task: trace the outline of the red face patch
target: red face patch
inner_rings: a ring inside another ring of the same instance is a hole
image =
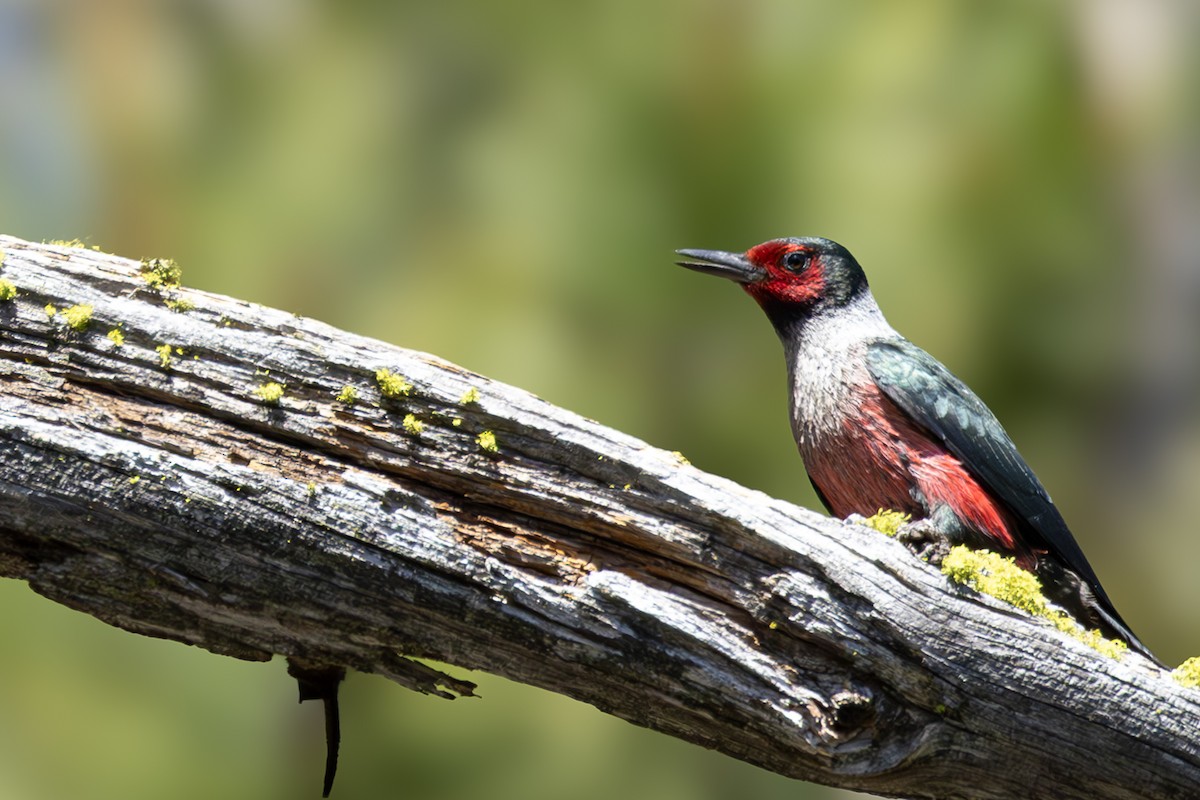
[[[769,241],[751,248],[745,255],[748,260],[766,270],[768,276],[763,280],[745,285],[746,291],[759,302],[779,302],[806,305],[820,297],[825,288],[824,269],[821,260],[821,255],[805,245],[781,239]]]

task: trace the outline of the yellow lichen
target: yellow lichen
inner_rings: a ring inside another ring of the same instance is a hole
[[[16,286],[11,281],[0,279],[0,302],[5,302],[13,300],[18,296],[18,291]]]
[[[477,404],[480,399],[480,394],[478,389],[474,387],[471,387],[462,395],[459,402],[463,405]]]
[[[942,572],[956,582],[1001,600],[1037,616],[1047,616],[1049,608],[1038,580],[1033,574],[1017,566],[1013,558],[1001,556],[988,550],[974,550],[961,545],[953,546],[941,565]]]
[[[82,332],[86,330],[90,323],[94,309],[92,305],[88,304],[78,304],[65,309],[62,313],[67,326],[77,332]]]
[[[402,419],[402,426],[406,433],[416,436],[420,434],[424,427],[424,423],[418,419],[414,414],[409,413]]]
[[[81,239],[53,239],[45,243],[59,247],[82,247],[85,249],[94,249],[94,251],[100,251],[100,245],[91,245]]]
[[[65,240],[60,239],[50,240],[47,244],[55,246],[90,249],[94,251],[100,251],[99,245],[89,245],[76,237],[75,239]]]
[[[671,455],[676,459],[676,461],[682,465],[689,465],[691,464],[690,460],[679,451],[672,451]]]
[[[1120,660],[1128,650],[1127,644],[1123,641],[1106,638],[1098,629],[1084,629],[1070,616],[1062,612],[1054,612],[1051,618],[1056,627],[1104,655],[1116,660]]]
[[[164,305],[169,309],[178,313],[185,313],[195,309],[195,304],[189,300],[183,299],[176,297],[169,297],[164,300]]]
[[[160,361],[160,366],[164,369],[169,369],[172,361],[172,347],[168,344],[164,344],[155,348],[155,352],[158,353]]]
[[[152,258],[153,259],[142,259],[140,271],[148,286],[159,291],[178,288],[180,284],[182,273],[181,269],[172,259]]]
[[[1085,630],[1069,615],[1052,607],[1043,594],[1040,582],[1035,575],[1017,566],[1013,557],[1004,557],[987,550],[973,550],[963,545],[955,545],[942,562],[942,572],[956,582],[1008,603],[1033,615],[1047,619],[1058,629],[1110,658],[1119,660],[1128,648],[1124,642],[1106,638],[1098,629]]]
[[[862,524],[890,537],[895,537],[903,525],[911,521],[911,514],[879,508],[875,515],[862,520]]]
[[[270,381],[260,385],[254,390],[254,394],[265,404],[270,405],[278,405],[284,394],[284,386],[278,382]]]
[[[44,307],[44,311],[48,318],[53,318],[58,312],[56,307],[52,304],[48,304]]]
[[[485,430],[477,436],[476,441],[479,447],[486,452],[491,453],[497,453],[499,448],[497,439],[495,433],[489,430]]]
[[[1171,672],[1171,676],[1181,685],[1186,688],[1200,688],[1200,657],[1192,657],[1186,660]]]
[[[350,385],[344,385],[335,398],[337,402],[348,406],[352,406],[358,401],[358,390],[354,387]]]
[[[118,328],[114,328],[107,332],[107,338],[113,343],[114,347],[121,347],[125,342],[125,338],[123,332]]]
[[[381,393],[385,398],[394,399],[408,395],[413,387],[400,375],[392,372],[386,368],[380,368],[375,375],[376,381]]]

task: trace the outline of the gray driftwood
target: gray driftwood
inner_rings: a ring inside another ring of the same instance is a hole
[[[0,277],[17,286],[18,298],[0,304],[0,570],[59,602],[136,633],[178,640],[242,659],[267,659],[274,653],[386,675],[406,687],[449,697],[472,692],[472,685],[407,658],[424,657],[505,676],[591,703],[605,712],[799,779],[900,797],[1107,799],[1200,798],[1200,697],[1135,655],[1115,662],[1006,606],[952,584],[897,543],[869,529],[832,520],[699,471],[681,458],[443,361],[261,306],[203,292],[149,287],[134,261],[92,251],[2,238]],[[382,398],[375,377],[387,368],[412,385],[408,396]],[[84,331],[66,325],[63,309],[81,303],[95,309]],[[255,393],[268,381],[285,387],[276,406]],[[335,399],[346,385],[359,392],[353,406]],[[167,300],[194,303],[191,311],[170,310]],[[105,335],[115,327],[125,338],[119,347]]]

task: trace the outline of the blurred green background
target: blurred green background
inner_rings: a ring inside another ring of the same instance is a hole
[[[877,296],[895,326],[947,363],[992,405],[1064,511],[1120,610],[1147,643],[1171,664],[1200,651],[1200,545],[1192,510],[1200,480],[1200,211],[1198,7],[1184,2],[873,2],[768,0],[355,2],[202,0],[192,2],[0,0],[0,230],[30,239],[83,238],[114,254],[175,257],[189,285],[269,304],[447,358],[689,457],[697,466],[805,505],[815,506],[788,431],[780,348],[758,308],[733,287],[671,266],[675,247],[742,249],[776,235],[826,235],[845,243],[865,265]],[[319,708],[299,707],[282,663],[246,664],[114,630],[7,581],[0,583],[0,798],[318,797],[322,754]],[[798,783],[633,727],[566,699],[476,674],[484,699],[447,702],[418,696],[372,676],[352,675],[344,691],[344,750],[335,798],[847,798],[855,795]]]

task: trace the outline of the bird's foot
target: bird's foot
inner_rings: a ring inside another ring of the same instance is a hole
[[[898,532],[896,538],[913,552],[916,556],[929,563],[939,566],[948,553],[952,544],[950,537],[944,532],[927,519],[921,519],[903,525]]]

